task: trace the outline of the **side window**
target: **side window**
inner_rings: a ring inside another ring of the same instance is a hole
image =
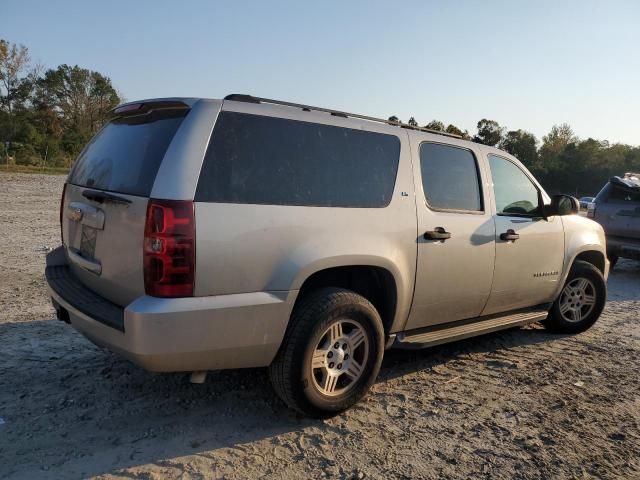
[[[422,182],[427,202],[430,207],[436,209],[474,211],[483,211],[478,169],[476,160],[472,152],[466,149],[447,145],[432,143],[423,143],[420,147],[420,158]]]
[[[508,215],[515,215],[534,216],[539,214],[539,201],[538,190],[528,177],[517,165],[506,159],[493,155],[489,155],[489,161],[493,182],[493,186],[496,204],[496,210],[497,214]]]
[[[222,111],[217,121],[206,153],[195,196],[195,201],[250,204],[295,205],[315,206],[379,208],[389,205],[394,190],[400,154],[400,141],[397,136],[379,133],[272,117]]]

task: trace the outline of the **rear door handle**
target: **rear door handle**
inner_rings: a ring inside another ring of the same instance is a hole
[[[445,231],[444,227],[437,227],[432,231],[426,231],[424,234],[424,238],[428,240],[445,240],[451,238],[451,233]]]
[[[519,239],[519,234],[517,233],[512,229],[508,229],[507,232],[500,234],[500,239],[504,241],[514,241],[518,239]]]

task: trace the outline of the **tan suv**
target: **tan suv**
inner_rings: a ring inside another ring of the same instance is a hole
[[[47,256],[46,275],[57,314],[97,344],[119,353],[150,371],[192,371],[192,381],[203,381],[207,370],[267,366],[276,392],[288,405],[310,416],[327,416],[346,409],[364,396],[377,377],[385,349],[392,347],[425,347],[541,320],[553,331],[578,332],[592,326],[604,308],[608,268],[603,230],[597,223],[577,215],[577,200],[567,196],[549,197],[526,169],[508,153],[437,132],[364,116],[242,95],[232,95],[222,99],[156,99],[125,104],[115,109],[113,118],[79,155],[66,183],[61,204],[62,245]]]

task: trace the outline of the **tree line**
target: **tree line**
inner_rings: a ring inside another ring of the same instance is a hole
[[[28,48],[0,39],[0,162],[8,164],[69,167],[80,151],[108,118],[110,110],[124,100],[114,87],[109,77],[89,69],[64,64],[52,69],[45,69],[31,62]],[[457,135],[476,142],[504,149],[523,162],[550,193],[567,193],[585,195],[597,193],[609,177],[629,171],[640,171],[640,147],[594,139],[579,139],[567,124],[554,125],[549,133],[540,140],[524,129],[508,129],[494,120],[480,119],[475,134],[438,120],[427,123],[424,127]],[[418,126],[416,119],[412,116],[406,123]],[[399,121],[398,117],[392,116],[390,120]]]
[[[520,160],[533,174],[549,193],[569,193],[577,196],[595,195],[611,176],[618,175],[631,171],[640,172],[640,147],[619,143],[610,144],[607,140],[579,139],[567,123],[552,126],[550,132],[542,137],[541,141],[532,133],[522,129],[512,130],[500,125],[496,120],[482,119],[477,123],[477,131],[473,136],[452,124],[446,125],[442,121],[434,120],[426,124],[423,128],[454,134],[475,142],[505,150]],[[406,123],[415,126],[419,125],[413,116]],[[391,116],[389,120],[400,121],[397,116]]]
[[[8,164],[69,167],[82,148],[104,123],[108,118],[109,112],[123,100],[106,75],[88,69],[64,64],[52,69],[45,69],[32,63],[28,48],[0,39],[0,162]]]

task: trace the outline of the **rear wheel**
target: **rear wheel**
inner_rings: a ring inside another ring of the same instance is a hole
[[[380,368],[384,347],[384,331],[379,314],[367,299],[351,291],[337,288],[324,288],[313,293],[301,300],[294,310],[288,330],[280,350],[269,369],[271,381],[278,396],[290,407],[306,415],[317,417],[329,417],[347,409],[364,397],[375,380]]]
[[[590,263],[582,261],[575,261],[563,289],[553,305],[545,325],[549,330],[565,333],[575,333],[584,331],[591,327],[599,317],[604,307],[606,300],[606,284],[602,273]]]

